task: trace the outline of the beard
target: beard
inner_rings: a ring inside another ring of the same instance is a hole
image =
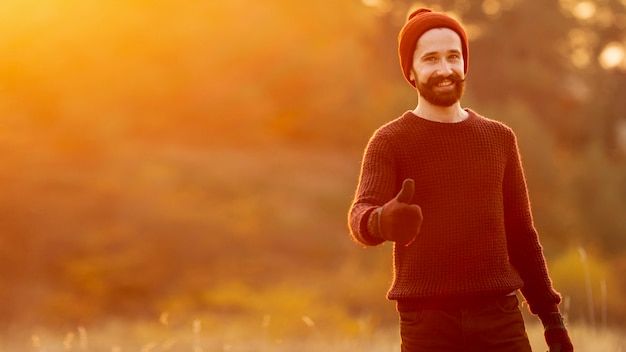
[[[464,92],[465,86],[465,80],[461,78],[459,74],[454,71],[451,75],[446,77],[442,76],[431,76],[426,83],[417,82],[417,88],[421,96],[428,102],[434,105],[445,107],[448,107],[454,104],[460,100]],[[454,90],[446,92],[437,92],[436,89],[437,85],[445,80],[451,80],[454,86]]]

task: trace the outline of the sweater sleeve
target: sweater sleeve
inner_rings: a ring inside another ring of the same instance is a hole
[[[383,243],[384,239],[374,236],[368,229],[368,224],[369,218],[374,210],[383,205],[394,196],[395,183],[396,179],[396,165],[393,155],[392,146],[388,138],[379,130],[372,137],[368,143],[363,156],[358,184],[355,196],[350,208],[348,216],[348,223],[351,234],[354,240],[364,245],[373,246]]]
[[[558,305],[561,300],[560,295],[553,289],[551,280],[549,276],[541,244],[533,222],[530,203],[520,155],[515,135],[511,131],[508,158],[503,183],[503,194],[505,223],[509,256],[510,262],[520,275],[525,284],[521,291],[529,305],[531,312],[535,314],[558,311]]]

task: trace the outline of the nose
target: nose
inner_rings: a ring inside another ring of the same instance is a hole
[[[451,64],[449,63],[445,60],[441,60],[440,63],[438,70],[442,76],[443,75],[446,76],[452,73]]]

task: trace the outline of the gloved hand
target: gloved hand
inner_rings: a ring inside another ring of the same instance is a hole
[[[372,223],[379,226],[373,226],[379,236],[386,240],[393,241],[401,245],[408,246],[414,241],[418,234],[423,220],[421,209],[418,205],[410,204],[414,194],[414,181],[411,179],[405,179],[403,183],[402,187],[397,196],[378,209],[372,214],[373,218]]]
[[[544,327],[544,334],[545,340],[549,348],[549,352],[573,352],[574,349],[561,315],[559,312],[551,312],[546,314],[540,314],[539,317],[541,320]]]

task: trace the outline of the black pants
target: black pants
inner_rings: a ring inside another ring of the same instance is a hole
[[[513,295],[497,298],[493,302],[474,307],[461,309],[426,309],[407,312],[400,312],[400,332],[402,343],[401,352],[528,352],[532,352],[526,332],[517,297]]]

